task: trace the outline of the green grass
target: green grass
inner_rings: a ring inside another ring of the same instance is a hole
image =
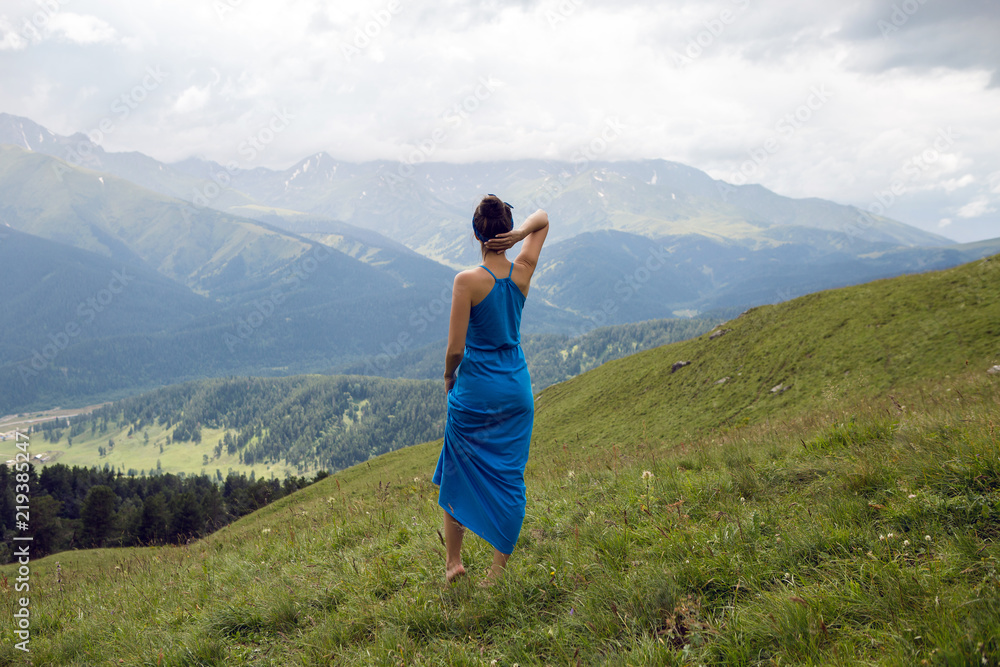
[[[35,664],[226,665],[490,665],[575,664],[648,665],[976,665],[1000,663],[1000,378],[984,373],[997,342],[994,301],[977,296],[999,293],[995,269],[974,266],[832,292],[753,312],[724,326],[732,332],[714,340],[704,337],[613,362],[541,394],[528,476],[528,507],[522,535],[504,580],[489,590],[475,585],[491,560],[492,548],[470,535],[464,557],[471,576],[453,587],[444,584],[437,488],[428,481],[441,443],[426,443],[371,460],[288,496],[198,542],[179,547],[68,552],[31,562],[32,657]],[[12,625],[14,568],[5,566],[0,627]],[[7,634],[0,646],[0,664],[22,664]],[[917,294],[934,322],[921,328],[915,304],[899,305]],[[691,359],[691,365],[669,373],[671,363]],[[781,394],[769,392],[779,382],[793,386]],[[725,374],[742,380],[716,386]]]

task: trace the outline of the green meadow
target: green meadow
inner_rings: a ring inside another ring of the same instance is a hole
[[[206,474],[214,477],[218,470],[224,479],[230,471],[250,475],[252,471],[256,477],[284,479],[287,474],[295,476],[299,474],[295,466],[281,463],[246,465],[240,461],[238,453],[230,454],[224,449],[217,455],[215,450],[228,430],[223,428],[203,428],[201,442],[172,442],[169,437],[175,426],[165,427],[159,424],[152,424],[132,434],[128,426],[113,428],[105,432],[87,430],[82,434],[70,439],[65,428],[60,440],[54,443],[46,441],[39,432],[31,435],[31,455],[49,453],[53,456],[47,463],[60,463],[68,466],[101,467],[106,466],[127,475],[130,470],[139,473]],[[4,460],[12,459],[16,451],[14,439],[0,443],[0,457]]]
[[[65,552],[30,562],[30,654],[14,648],[15,566],[1,567],[0,664],[122,665],[1000,665],[1000,376],[986,372],[1000,361],[1000,256],[955,268],[818,293],[778,305],[756,308],[697,338],[618,359],[540,393],[527,475],[528,507],[520,541],[504,578],[490,589],[479,586],[493,549],[472,535],[465,541],[468,576],[452,586],[444,582],[440,511],[430,479],[441,442],[426,443],[380,456],[302,489],[196,542],[173,547]]]

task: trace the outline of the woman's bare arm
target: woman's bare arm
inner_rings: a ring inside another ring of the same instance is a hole
[[[455,381],[455,374],[464,356],[465,341],[470,317],[472,294],[470,276],[465,271],[456,275],[454,280],[446,355],[444,377],[446,385],[446,391],[450,391]]]
[[[532,274],[536,266],[541,249],[547,234],[549,223],[547,214],[544,210],[540,209],[530,215],[519,228],[497,236],[486,243],[486,249],[490,251],[503,251],[523,240],[524,244],[514,262],[527,268]]]

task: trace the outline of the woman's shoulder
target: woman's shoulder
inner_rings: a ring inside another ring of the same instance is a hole
[[[469,295],[473,304],[477,303],[483,299],[489,292],[493,285],[494,281],[490,274],[481,268],[477,267],[461,271],[455,276],[454,283],[455,288]]]
[[[464,284],[469,285],[479,283],[490,277],[488,273],[479,266],[463,270],[457,273],[455,277],[455,282],[459,284]]]

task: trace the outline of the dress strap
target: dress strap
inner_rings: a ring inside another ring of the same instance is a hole
[[[480,265],[482,269],[483,267],[494,279],[496,281],[498,280],[491,270],[490,271],[485,265]]]
[[[513,266],[513,262],[511,262],[509,272],[507,278],[510,279],[512,274]]]

